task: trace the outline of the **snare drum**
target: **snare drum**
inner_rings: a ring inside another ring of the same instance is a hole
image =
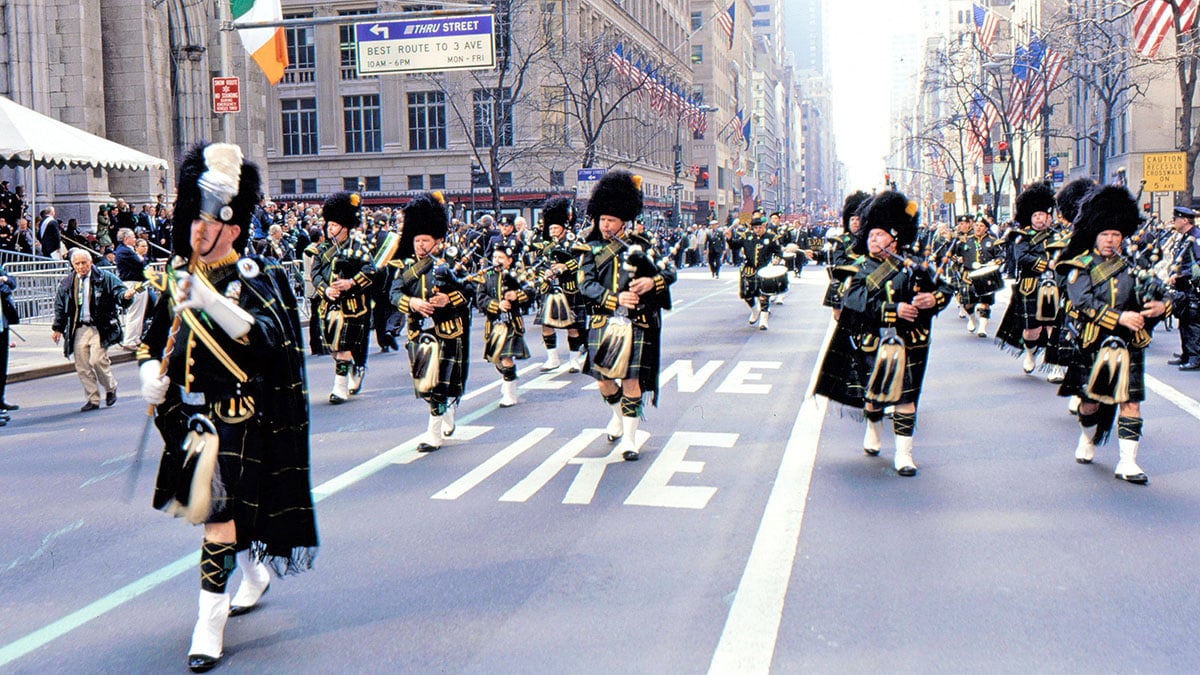
[[[1000,266],[988,265],[972,271],[967,274],[973,293],[977,296],[987,295],[1003,288],[1004,282]]]
[[[761,293],[770,295],[786,292],[788,288],[788,284],[787,267],[783,265],[769,265],[764,267],[757,272],[757,276],[759,281],[759,289]]]

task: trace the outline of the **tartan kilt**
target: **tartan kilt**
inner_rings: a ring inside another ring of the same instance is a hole
[[[624,379],[642,380],[644,375],[651,375],[656,381],[658,373],[658,362],[651,363],[647,362],[651,352],[645,349],[646,330],[634,323],[632,329],[631,349],[628,370]],[[587,333],[588,345],[588,358],[584,365],[583,372],[598,380],[603,381],[611,379],[592,370],[592,355],[596,353],[599,348],[604,329],[610,317],[604,316],[591,317],[590,326]]]
[[[904,374],[902,395],[896,404],[918,404],[926,368],[928,353],[928,345],[917,347],[905,346],[905,352],[906,362]],[[864,391],[875,365],[877,350],[862,354],[863,366],[861,373],[863,378],[861,383]]]
[[[1098,348],[1082,352],[1068,364],[1064,380],[1059,386],[1058,395],[1063,397],[1078,396],[1085,400],[1089,400],[1085,390],[1094,364],[1099,352]],[[1129,347],[1130,360],[1129,371],[1129,400],[1137,402],[1145,401],[1145,349]]]
[[[841,282],[835,279],[831,279],[828,284],[822,303],[823,306],[838,309],[842,308],[842,291]]]
[[[759,278],[756,273],[748,276],[744,274],[739,274],[739,297],[742,299],[750,299],[757,298],[760,294],[760,283]]]
[[[416,391],[414,382],[414,395],[427,401],[436,396],[450,402],[456,402],[464,393],[469,369],[468,332],[461,338],[435,338],[440,342],[441,354],[439,365],[439,382],[432,393],[424,394]],[[410,375],[417,345],[415,340],[410,340],[406,346],[410,361]]]
[[[517,330],[515,326],[510,326],[509,334],[505,340],[498,358],[511,358],[515,360],[524,360],[529,359],[531,355],[524,337],[524,333]],[[495,323],[492,319],[488,319],[485,324],[484,337],[485,346]]]
[[[366,308],[360,310],[353,308],[348,312],[344,310],[342,303],[323,302],[320,315],[323,339],[328,349],[333,352],[351,351],[366,344],[370,338],[371,312]],[[363,299],[357,299],[357,303],[363,303]]]

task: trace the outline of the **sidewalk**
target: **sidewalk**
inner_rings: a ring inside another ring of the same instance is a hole
[[[11,327],[9,335],[12,346],[9,353],[8,380],[9,384],[67,373],[74,373],[74,362],[64,357],[62,343],[55,344],[52,339],[50,322],[31,324],[24,323]],[[110,358],[113,363],[122,363],[134,360],[134,353],[115,346],[109,349]]]

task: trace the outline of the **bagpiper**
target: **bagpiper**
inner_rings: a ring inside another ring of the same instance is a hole
[[[481,274],[475,280],[477,305],[485,317],[484,340],[484,359],[493,365],[501,376],[501,395],[499,406],[504,408],[518,404],[517,389],[518,376],[515,361],[531,358],[524,336],[525,332],[523,314],[535,298],[532,290],[517,277],[512,268],[515,256],[511,248],[504,246],[497,246],[492,249],[492,267]]]
[[[1139,276],[1122,255],[1122,241],[1136,230],[1141,220],[1136,201],[1125,187],[1106,186],[1094,188],[1081,203],[1071,239],[1057,267],[1067,277],[1068,298],[1074,311],[1068,327],[1075,350],[1058,395],[1082,397],[1078,418],[1081,431],[1074,455],[1077,463],[1092,463],[1096,445],[1106,440],[1116,417],[1120,458],[1113,472],[1116,478],[1138,484],[1148,484],[1148,478],[1136,462],[1143,424],[1139,403],[1145,398],[1144,372],[1145,350],[1151,340],[1153,326],[1171,310],[1171,299],[1149,279]]]
[[[370,335],[371,312],[370,293],[376,271],[370,246],[358,229],[360,197],[357,193],[339,192],[329,197],[324,203],[322,211],[326,229],[326,241],[319,246],[312,270],[312,284],[322,301],[318,313],[323,329],[323,338],[334,359],[335,369],[334,383],[329,398],[331,404],[341,404],[360,391],[365,373],[365,363],[356,363],[355,354],[361,359],[365,356]]]
[[[586,353],[586,304],[579,290],[580,258],[586,247],[576,244],[573,229],[576,214],[569,198],[554,197],[547,200],[542,207],[543,224],[542,229],[543,246],[541,250],[542,264],[547,270],[542,276],[541,287],[537,289],[542,301],[542,308],[535,321],[542,326],[543,341],[548,356],[540,369],[544,371],[554,370],[561,365],[557,349],[557,330],[566,329],[569,354],[568,371],[572,373],[580,372]]]
[[[1022,370],[1028,375],[1036,369],[1036,354],[1054,343],[1053,332],[1058,320],[1060,294],[1052,264],[1057,251],[1055,244],[1058,237],[1052,222],[1056,196],[1048,184],[1036,183],[1026,188],[1017,198],[1015,217],[1016,235],[1012,244],[1017,268],[1017,276],[1011,299],[997,331],[996,339],[1000,345],[1020,351]],[[1051,365],[1050,381],[1062,381],[1058,365]]]
[[[588,358],[583,371],[598,380],[600,394],[613,413],[606,430],[609,442],[620,440],[617,450],[625,461],[639,460],[637,433],[642,412],[642,395],[650,393],[652,404],[657,405],[662,329],[662,311],[671,307],[670,285],[676,280],[675,270],[665,261],[657,262],[652,242],[632,234],[623,239],[625,224],[637,218],[642,209],[641,178],[624,171],[609,171],[597,184],[588,205],[588,214],[594,223],[585,238],[588,250],[582,254],[580,291],[588,301]]]
[[[879,456],[885,406],[895,406],[892,418],[895,441],[894,468],[900,476],[914,476],[918,469],[912,456],[918,404],[928,357],[932,320],[949,303],[953,292],[921,259],[908,255],[907,249],[916,241],[918,206],[901,193],[890,191],[875,195],[865,213],[860,236],[853,250],[860,255],[843,298],[843,309],[818,375],[815,392],[847,406],[863,409],[867,424],[862,447],[868,456]]]
[[[150,283],[162,293],[137,352],[143,398],[156,407],[155,423],[165,441],[153,498],[154,507],[204,526],[200,560],[199,614],[187,654],[188,668],[199,673],[210,669],[221,659],[226,618],[252,610],[268,590],[271,569],[280,576],[311,568],[318,544],[309,477],[309,414],[299,313],[286,273],[276,262],[256,257],[237,257],[248,239],[251,214],[259,197],[259,174],[254,164],[243,161],[240,148],[226,143],[191,148],[180,167],[173,235],[175,256],[169,273],[150,273]],[[226,589],[229,576],[240,565],[245,575],[232,601]]]
[[[844,278],[835,274],[836,268],[850,264],[853,259],[852,249],[861,226],[860,208],[870,199],[870,195],[860,190],[846,197],[841,214],[842,228],[832,228],[826,234],[827,262],[826,269],[829,276],[829,282],[822,302],[824,306],[832,308],[834,320],[840,316]]]
[[[454,272],[453,265],[442,256],[442,244],[447,232],[448,216],[440,193],[423,193],[412,200],[404,209],[404,224],[394,263],[398,267],[390,294],[391,301],[407,319],[407,346],[415,395],[429,404],[427,432],[418,445],[418,452],[430,452],[440,448],[444,438],[452,436],[455,429],[455,408],[464,393],[468,372],[470,332],[470,288],[468,283]]]

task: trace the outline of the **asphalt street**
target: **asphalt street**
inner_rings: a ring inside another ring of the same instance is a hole
[[[746,325],[746,307],[736,296],[736,271],[727,267],[718,281],[696,268],[682,272],[666,322],[661,400],[645,412],[642,461],[624,463],[602,436],[609,412],[587,376],[537,372],[544,352],[536,335],[522,370],[519,406],[500,410],[497,372],[476,358],[454,438],[434,454],[415,453],[427,408],[413,396],[404,353],[371,353],[364,391],[343,407],[326,403],[333,368],[328,357],[309,359],[313,482],[322,547],[313,571],[273,583],[260,608],[227,624],[222,672],[681,673],[716,672],[1196,672],[1200,667],[1198,604],[1200,546],[1197,376],[1165,365],[1179,334],[1160,331],[1149,351],[1145,437],[1140,462],[1151,483],[1143,488],[1114,480],[1115,439],[1086,467],[1072,459],[1078,427],[1043,376],[1024,376],[1014,358],[967,332],[953,305],[937,320],[916,437],[917,477],[901,479],[891,467],[889,424],[880,458],[861,451],[862,426],[847,411],[806,396],[829,326],[822,269],[807,268],[763,333]],[[117,365],[121,397],[114,408],[81,414],[82,392],[73,373],[26,382],[9,389],[22,408],[0,433],[0,528],[0,672],[183,672],[198,592],[196,561],[201,532],[149,507],[158,448],[152,444],[131,499],[126,496],[137,441],[146,419],[133,364]]]

